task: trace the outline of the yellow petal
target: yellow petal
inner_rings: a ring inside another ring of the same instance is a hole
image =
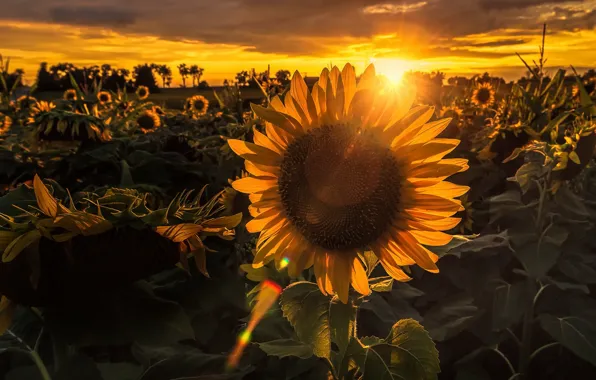
[[[439,161],[446,155],[455,149],[459,144],[461,140],[453,139],[435,139],[426,143],[410,145],[400,147],[399,151],[403,156],[407,156],[409,161],[418,165],[426,163],[435,162]]]
[[[366,272],[360,260],[356,254],[352,259],[351,268],[351,283],[354,289],[359,293],[363,295],[367,295],[370,294],[370,289]]]
[[[257,177],[265,177],[278,178],[280,171],[280,166],[269,166],[256,164],[251,161],[245,160],[245,168],[247,172]]]
[[[289,91],[285,96],[284,101],[288,114],[292,117],[299,122],[300,130],[305,131],[310,124],[310,120],[306,114],[307,111],[295,100]]]
[[[245,159],[255,162],[255,163],[270,166],[278,166],[281,160],[281,156],[277,153],[271,150],[252,143],[234,139],[229,139],[227,142],[231,149],[238,155]]]
[[[439,231],[429,231],[413,230],[409,230],[410,234],[421,244],[429,246],[443,246],[449,243],[454,237]]]
[[[350,259],[344,252],[337,252],[330,254],[329,259],[328,268],[331,272],[331,280],[333,288],[332,290],[336,292],[341,302],[345,304],[348,302],[350,279],[352,269],[351,266],[352,261]]]
[[[569,159],[570,159],[575,163],[579,165],[581,164],[580,159],[576,152],[574,151],[573,151],[569,153]]]
[[[256,217],[250,221],[246,224],[246,228],[248,232],[253,233],[259,232],[270,222],[279,218],[279,210],[274,209],[265,212]]]
[[[291,141],[295,138],[290,134],[284,130],[275,126],[271,122],[266,122],[265,125],[266,133],[269,138],[270,139],[281,147],[285,150]]]
[[[423,230],[427,230],[446,231],[454,228],[461,222],[461,218],[445,217],[447,218],[440,217],[439,219],[431,220],[421,220],[412,221],[408,220],[407,225],[412,228]]]
[[[409,142],[409,144],[414,144],[427,142],[437,137],[441,133],[445,130],[450,123],[452,119],[450,118],[445,118],[437,121],[425,124]]]
[[[403,282],[411,280],[411,278],[405,274],[398,264],[395,261],[390,251],[389,251],[384,247],[381,246],[374,249],[375,254],[379,257],[381,264],[387,273],[389,275],[396,280]]]
[[[232,183],[232,187],[236,190],[240,192],[249,194],[250,193],[261,192],[269,190],[273,187],[277,186],[278,182],[277,178],[265,177],[245,177],[240,179],[236,180]]]
[[[460,200],[444,198],[436,195],[415,193],[411,195],[408,199],[404,199],[403,203],[406,208],[409,206],[414,206],[419,209],[430,211],[434,213],[440,212],[445,214],[445,216],[451,216],[459,211],[464,211]]]
[[[265,243],[261,245],[257,252],[253,261],[253,268],[259,268],[263,266],[273,259],[275,255],[279,249],[284,249],[286,244],[294,237],[291,231],[282,231],[268,239]]]
[[[458,185],[447,181],[443,181],[439,183],[432,186],[426,187],[419,187],[414,190],[419,193],[436,195],[440,196],[444,198],[453,198],[458,197],[463,195],[469,191],[469,186]]]
[[[344,67],[341,73],[342,81],[344,89],[344,110],[350,109],[350,105],[356,91],[356,79],[354,67],[348,63]]]
[[[276,110],[272,106],[271,108],[267,108],[254,104],[251,104],[251,108],[256,115],[261,118],[271,123],[275,126],[283,130],[292,136],[297,137],[303,134],[303,130],[300,122],[293,117],[289,114],[290,110],[286,110],[287,113],[282,113]]]
[[[393,236],[396,238],[399,245],[405,254],[412,258],[421,268],[433,273],[438,273],[439,271],[435,263],[438,259],[438,256],[419,244],[413,236],[408,231],[394,231]]]
[[[376,72],[374,64],[370,64],[365,70],[359,79],[356,90],[357,92],[361,90],[373,87],[377,82]]]
[[[387,127],[385,131],[386,135],[391,136],[395,136],[392,141],[391,146],[393,148],[408,144],[414,137],[426,122],[431,118],[434,113],[434,107],[420,106],[409,111],[409,113],[401,120]]]
[[[409,179],[412,178],[444,178],[467,169],[467,160],[461,161],[463,162],[447,160],[443,160],[438,162],[433,162],[415,166],[411,168],[408,174]]]
[[[321,292],[325,295],[328,294],[326,290],[328,287],[331,288],[330,282],[328,278],[327,267],[327,253],[323,251],[318,251],[315,253],[314,264],[314,271],[317,283]]]
[[[277,153],[281,156],[283,155],[285,150],[271,140],[264,134],[260,132],[253,126],[253,139],[254,143]]]

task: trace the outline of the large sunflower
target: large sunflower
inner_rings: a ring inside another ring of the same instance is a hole
[[[433,114],[433,108],[421,106],[411,109],[414,93],[400,90],[375,75],[374,65],[368,67],[357,84],[353,67],[347,64],[341,73],[336,66],[330,71],[325,68],[310,93],[301,75],[296,72],[283,102],[278,96],[273,99],[269,108],[253,105],[253,111],[266,122],[266,135],[254,129],[254,143],[234,139],[228,140],[231,149],[246,160],[245,168],[252,176],[236,180],[232,185],[237,191],[250,194],[251,205],[249,210],[254,219],[245,225],[249,232],[260,232],[253,267],[260,267],[275,258],[277,264],[288,263],[289,274],[294,277],[312,265],[321,291],[326,294],[337,294],[342,302],[347,302],[350,284],[362,295],[370,292],[366,273],[360,255],[366,251],[373,251],[389,275],[400,282],[410,279],[400,267],[417,264],[429,272],[439,272],[436,263],[438,256],[423,246],[442,246],[453,238],[442,232],[456,227],[460,219],[451,217],[462,208],[460,201],[452,199],[467,192],[468,188],[443,181],[449,176],[467,169],[467,159],[442,159],[460,143],[458,139],[436,139],[449,123],[450,118],[427,123]]]
[[[136,91],[136,93],[138,100],[143,100],[147,99],[150,93],[148,87],[144,86],[139,86]]]
[[[186,110],[196,115],[202,115],[206,114],[209,105],[209,101],[205,97],[201,95],[194,95],[186,100],[185,106]]]
[[[480,107],[486,108],[493,104],[495,100],[495,92],[493,88],[490,83],[482,83],[477,86],[473,93],[472,98],[472,102],[476,105]]]
[[[161,121],[159,117],[156,113],[151,110],[146,110],[141,112],[139,116],[137,117],[136,122],[137,126],[143,133],[147,133],[152,132],[161,126]]]

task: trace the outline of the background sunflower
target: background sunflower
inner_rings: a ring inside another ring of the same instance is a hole
[[[112,97],[110,93],[106,91],[100,91],[97,95],[98,100],[100,104],[106,104],[111,102],[112,101]]]
[[[472,98],[472,102],[476,105],[484,108],[488,107],[494,103],[495,99],[495,91],[490,83],[482,83],[477,86],[473,93]]]
[[[185,105],[185,109],[193,114],[198,116],[206,114],[209,106],[209,102],[204,96],[200,95],[194,95],[186,100]]]
[[[416,264],[431,272],[439,272],[436,263],[439,257],[424,246],[440,246],[449,243],[453,237],[442,232],[456,226],[460,219],[451,217],[462,209],[461,202],[452,198],[463,195],[469,188],[444,181],[448,176],[467,169],[467,159],[442,159],[460,143],[457,139],[435,139],[449,124],[450,118],[427,123],[435,111],[430,107],[410,108],[414,100],[414,92],[398,90],[376,76],[374,66],[369,66],[357,84],[353,67],[348,63],[341,72],[337,67],[323,71],[310,93],[299,72],[294,73],[290,90],[282,101],[278,96],[273,99],[269,108],[253,105],[253,111],[266,122],[266,135],[254,129],[254,143],[237,140],[228,140],[231,149],[246,160],[245,168],[252,175],[233,182],[234,190],[249,194],[252,204],[249,210],[254,219],[246,224],[248,232],[260,232],[253,267],[261,267],[274,259],[278,267],[283,260],[288,263],[289,274],[296,278],[304,269],[313,265],[319,288],[325,294],[337,294],[342,302],[347,303],[350,283],[360,294],[370,294],[368,279],[361,258],[365,251],[373,251],[389,275],[400,282],[410,279],[401,267]]]
[[[72,101],[76,100],[77,96],[77,93],[75,89],[69,89],[65,91],[63,95],[63,99],[68,101]]]
[[[156,113],[151,110],[146,110],[141,112],[138,116],[135,121],[136,125],[143,133],[147,133],[152,132],[161,126],[161,121],[159,117]]]
[[[138,99],[139,100],[143,100],[147,99],[150,93],[149,89],[145,86],[139,86],[135,92]]]

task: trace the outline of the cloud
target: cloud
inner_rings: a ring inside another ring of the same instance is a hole
[[[391,14],[401,14],[416,11],[426,6],[429,3],[426,1],[419,1],[421,2],[398,4],[393,4],[389,3],[383,4],[377,4],[370,6],[364,7],[362,11],[366,14],[382,14],[386,13]]]
[[[48,12],[51,21],[58,23],[65,24],[91,26],[116,27],[124,27],[129,26],[135,23],[137,16],[136,12],[126,9],[118,9],[110,7],[98,6],[75,6],[69,5],[67,6],[58,6],[50,8]]]
[[[526,43],[530,41],[527,39],[501,39],[499,40],[491,41],[487,42],[475,43],[470,44],[467,46],[478,47],[495,47],[508,46],[525,44]]]

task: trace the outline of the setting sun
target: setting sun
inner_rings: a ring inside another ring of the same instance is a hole
[[[389,79],[392,83],[396,84],[400,84],[403,77],[406,72],[413,69],[413,63],[402,59],[377,58],[375,59],[371,59],[371,63],[374,63],[377,73],[382,75]]]

